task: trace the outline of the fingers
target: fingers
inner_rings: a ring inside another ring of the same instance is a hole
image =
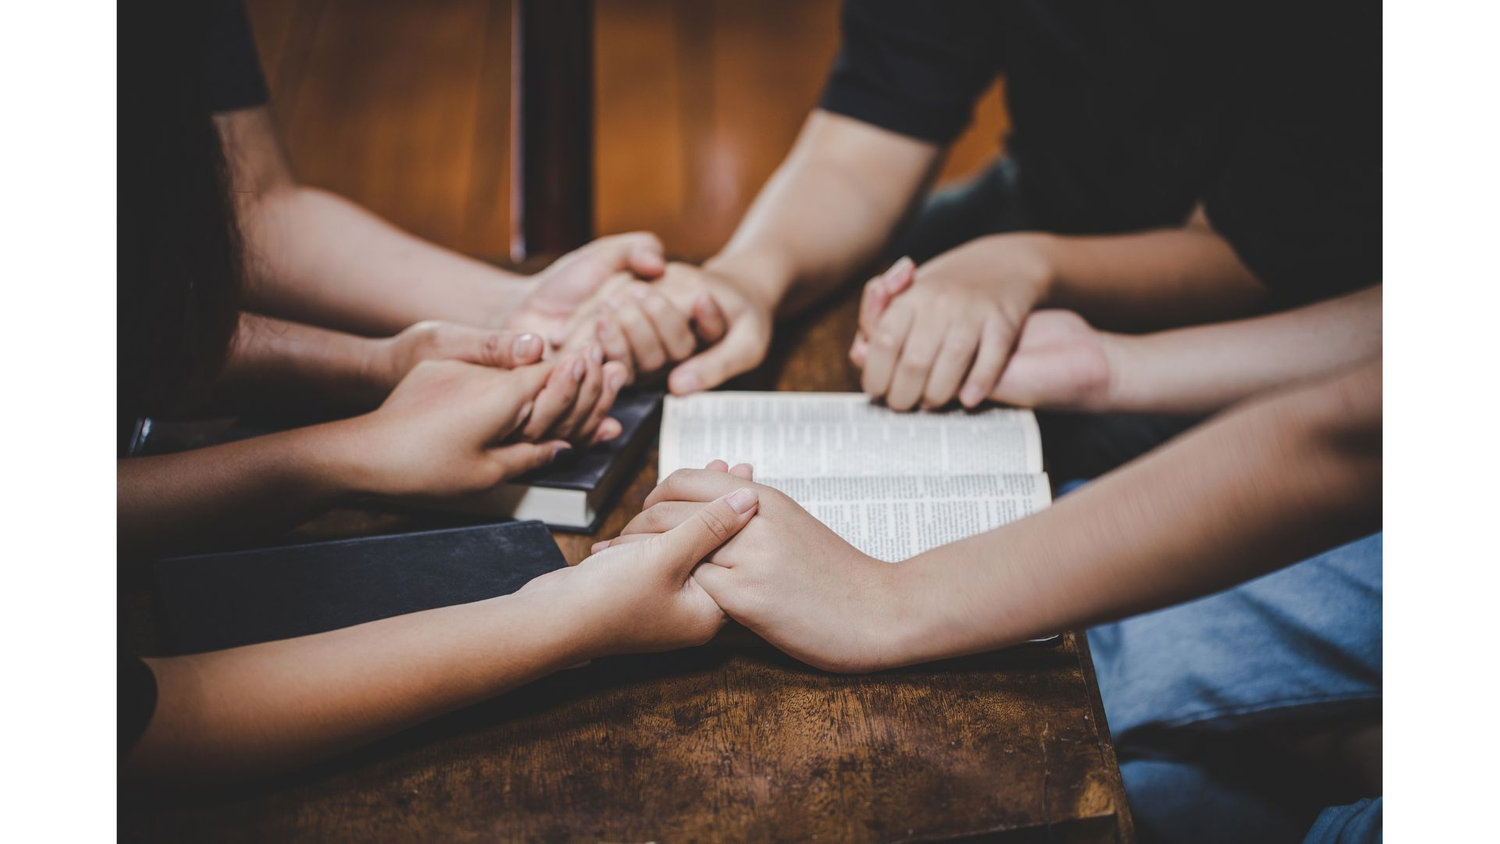
[[[664,366],[668,360],[666,351],[657,335],[655,327],[633,302],[617,301],[617,305],[608,317],[619,326],[625,337],[631,354],[639,372],[646,373],[652,372]]]
[[[655,234],[647,232],[637,232],[618,236],[629,241],[628,265],[632,272],[644,278],[655,278],[661,275],[665,269],[664,249],[661,241]]]
[[[729,322],[721,307],[710,293],[700,293],[694,300],[691,309],[694,332],[698,341],[705,345],[712,345],[722,340],[729,328]]]
[[[959,395],[960,401],[965,407],[974,408],[992,395],[1001,377],[1009,352],[1010,336],[999,317],[993,316],[985,320],[974,361]]]
[[[432,357],[450,358],[481,365],[508,369],[537,362],[542,358],[545,345],[541,337],[535,333],[487,330],[461,325],[443,325],[438,334]]]
[[[648,508],[662,501],[686,501],[707,502],[745,484],[744,480],[728,473],[703,470],[681,469],[668,476],[646,498],[643,506]]]
[[[692,354],[697,344],[689,318],[669,302],[667,298],[652,289],[650,285],[641,283],[632,286],[630,294],[643,314],[655,331],[670,360],[674,362],[684,360]]]
[[[714,387],[760,364],[765,354],[765,342],[760,340],[755,329],[742,320],[732,326],[720,342],[678,366],[671,372],[668,383],[670,391],[676,395],[689,394]]]
[[[696,565],[740,531],[752,518],[758,506],[758,493],[752,486],[743,486],[700,507],[694,515],[673,529],[658,535],[652,540],[671,563],[673,576],[685,582]]]
[[[658,534],[673,529],[696,513],[702,506],[702,502],[692,501],[665,501],[645,509],[630,520],[621,531],[621,535]]]
[[[615,402],[621,390],[628,380],[628,371],[624,364],[612,361],[604,364],[601,370],[601,379],[603,387],[591,412],[584,420],[575,433],[575,441],[587,437],[590,444],[612,440],[623,431],[620,423],[606,415]]]
[[[595,344],[591,344],[584,351],[581,359],[587,364],[574,401],[566,410],[560,420],[547,432],[546,437],[586,444],[593,432],[593,427],[584,430],[584,423],[595,414],[605,387],[602,369],[603,361],[603,351]]]
[[[550,441],[539,443],[512,443],[492,448],[488,451],[495,464],[498,481],[510,479],[545,466],[552,462],[556,455],[568,448],[568,443],[561,441]]]
[[[910,257],[902,257],[891,266],[886,272],[867,283],[863,291],[859,315],[860,332],[867,336],[873,336],[877,324],[892,299],[907,289],[914,280],[916,265]]]
[[[574,405],[588,370],[586,360],[580,356],[562,360],[555,368],[546,383],[536,395],[531,413],[523,425],[520,436],[525,439],[535,441],[554,438],[550,433]]]
[[[913,309],[899,303],[890,308],[880,320],[870,340],[866,363],[862,375],[862,390],[872,397],[887,396],[895,373],[896,366],[914,319]]]
[[[748,480],[753,480],[753,467],[747,463],[742,463],[734,466],[729,469],[729,474]]]
[[[944,337],[922,393],[921,405],[926,408],[937,408],[947,404],[957,396],[960,386],[976,355],[982,331],[982,324],[970,318],[960,317],[957,324],[950,328]]]
[[[635,365],[629,341],[616,321],[608,315],[599,318],[596,324],[595,334],[609,361],[622,363],[633,375]]]

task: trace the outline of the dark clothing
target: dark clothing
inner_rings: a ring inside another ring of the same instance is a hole
[[[967,125],[975,98],[1001,73],[1013,126],[1007,150],[1019,165],[1021,191],[1034,228],[1068,234],[1125,232],[1180,224],[1198,202],[1249,268],[1289,303],[1312,300],[1381,281],[1380,10],[1375,5],[1320,1],[1304,6],[1188,3],[1181,0],[955,0],[935,5],[888,0],[846,0],[842,44],[820,107],[922,140],[946,145]]]
[[[211,0],[212,4],[207,25],[203,71],[206,88],[206,102],[212,112],[223,112],[264,105],[269,96],[253,38],[241,0]]]
[[[118,660],[117,686],[118,736],[119,753],[123,756],[131,749],[144,733],[154,713],[157,701],[157,684],[153,673],[148,665],[137,657],[120,652]]]

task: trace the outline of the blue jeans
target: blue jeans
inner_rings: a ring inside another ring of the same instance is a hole
[[[1221,593],[1091,630],[1089,636],[1101,693],[1129,798],[1143,840],[1243,842],[1304,841],[1380,841],[1381,798],[1340,800],[1348,805],[1309,805],[1319,786],[1315,778],[1300,779],[1277,751],[1276,738],[1306,725],[1353,717],[1379,718],[1382,683],[1382,535],[1378,533]]]

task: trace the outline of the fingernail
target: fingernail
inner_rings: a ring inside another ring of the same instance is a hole
[[[974,385],[968,385],[963,388],[960,399],[965,405],[972,406],[980,402],[983,398],[980,388]]]
[[[570,369],[570,374],[573,380],[580,381],[584,376],[587,368],[584,360],[580,358],[574,361]]]
[[[601,442],[613,440],[619,436],[623,430],[622,424],[612,418],[607,418],[600,425],[598,430]]]
[[[890,269],[886,273],[887,277],[893,277],[901,274],[914,267],[914,262],[912,258],[908,256],[903,256],[894,263]]]
[[[531,333],[525,333],[516,338],[513,344],[513,354],[518,359],[525,360],[533,357],[541,352],[542,341],[538,335]]]
[[[621,372],[616,372],[609,377],[609,389],[613,392],[618,393],[624,386],[626,379],[625,373]]]
[[[527,401],[522,407],[519,414],[519,418],[523,420],[527,419],[533,407],[533,402]]]
[[[727,497],[726,501],[736,513],[744,514],[754,507],[757,501],[757,495],[754,489],[747,487],[743,487],[734,491]]]
[[[565,452],[573,450],[573,446],[569,443],[565,441],[561,441],[553,444],[553,457],[555,458]]]
[[[597,365],[603,363],[603,353],[601,348],[596,344],[591,344],[588,348],[588,357]]]
[[[597,553],[604,548],[608,546],[609,542],[607,539],[593,544],[590,549],[591,553]]]
[[[700,389],[701,381],[696,373],[689,371],[682,373],[675,377],[676,387],[678,392],[687,393],[694,392]]]

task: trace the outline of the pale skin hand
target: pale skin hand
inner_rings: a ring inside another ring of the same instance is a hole
[[[575,567],[543,575],[512,595],[382,620],[326,633],[198,655],[148,660],[158,683],[158,705],[144,736],[121,763],[128,778],[192,782],[240,779],[313,762],[490,697],[570,665],[610,654],[674,649],[706,643],[724,624],[723,612],[689,576],[695,565],[755,516],[754,496],[716,501],[677,528],[647,541],[597,554]]]
[[[1252,400],[1054,504],[1039,514],[893,565],[867,563],[796,507],[763,489],[757,524],[777,528],[745,533],[713,555],[695,576],[732,618],[814,665],[845,671],[870,670],[974,653],[1145,611],[1219,590],[1379,529],[1381,495],[1381,362],[1377,359],[1329,378]],[[683,471],[657,487],[628,531],[649,535],[691,515],[693,505],[748,483],[723,471]]]

